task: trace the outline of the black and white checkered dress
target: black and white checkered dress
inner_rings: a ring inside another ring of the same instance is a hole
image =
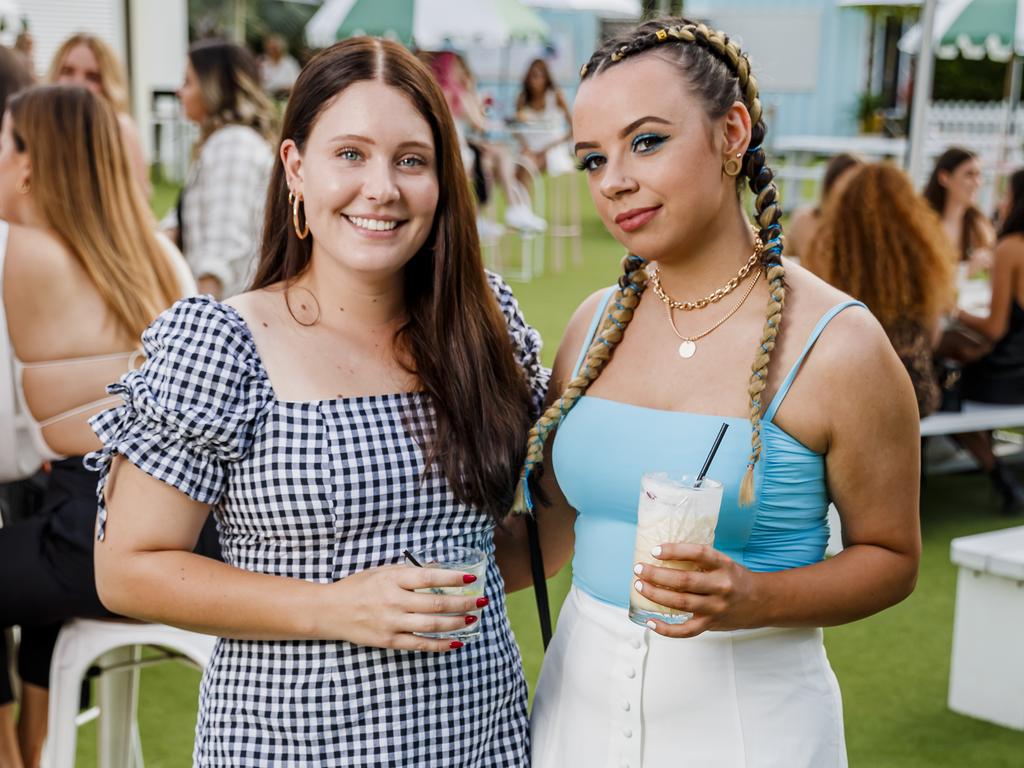
[[[226,561],[242,569],[325,583],[370,568],[402,561],[402,550],[420,548],[440,538],[479,543],[493,552],[492,521],[482,512],[456,501],[440,471],[421,478],[425,461],[406,425],[411,406],[428,404],[422,393],[354,397],[308,402],[289,402],[276,399],[247,326],[234,310],[207,297],[181,300],[152,324],[143,337],[147,362],[109,389],[124,396],[125,404],[96,416],[91,423],[106,447],[88,458],[104,477],[116,452],[151,475],[214,507]],[[481,638],[452,653],[434,654],[365,647],[344,642],[220,640],[202,681],[194,761],[197,766],[445,766],[457,768],[529,765],[527,695],[519,653],[507,620],[501,576],[492,557],[488,570]],[[509,288],[493,275],[490,280],[509,324],[509,332],[539,408],[549,375],[539,362],[540,338],[524,321]],[[100,537],[105,522],[101,484]]]

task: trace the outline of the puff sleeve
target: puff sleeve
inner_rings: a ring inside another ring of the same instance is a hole
[[[124,404],[96,415],[89,422],[104,448],[85,457],[87,467],[100,473],[98,488],[99,514],[98,537],[103,538],[106,514],[103,491],[113,457],[118,453],[149,475],[172,486],[199,502],[216,506],[224,493],[229,465],[248,456],[256,432],[273,397],[247,326],[233,309],[204,296],[181,300],[155,320],[141,336],[146,362],[108,387],[108,393],[123,396]]]

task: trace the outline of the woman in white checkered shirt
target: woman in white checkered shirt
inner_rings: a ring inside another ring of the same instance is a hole
[[[116,612],[216,634],[221,638],[203,679],[194,760],[199,766],[528,766],[525,678],[504,609],[503,583],[493,556],[493,526],[509,505],[527,430],[543,399],[548,373],[539,363],[540,339],[524,321],[507,285],[482,269],[472,210],[452,120],[437,86],[416,59],[396,43],[357,37],[323,52],[302,71],[288,106],[255,289],[222,305],[207,297],[180,302],[144,333],[147,363],[113,387],[126,404],[92,420],[106,447],[90,459],[104,474],[96,558],[99,595]],[[441,542],[478,545],[489,553],[485,599],[417,594],[413,589],[464,584],[462,573],[404,566],[402,552]],[[187,553],[211,506],[218,521],[226,564],[206,562]],[[427,639],[412,633],[465,628],[484,604],[478,640]]]
[[[241,46],[216,40],[196,42],[189,50],[184,81],[178,93],[185,116],[199,126],[200,133],[186,181],[176,208],[164,220],[161,226],[176,238],[197,280],[199,292],[220,299],[240,293],[250,283],[258,255],[266,189],[275,156],[270,142],[276,141],[276,109],[259,85],[259,70],[255,58]]]

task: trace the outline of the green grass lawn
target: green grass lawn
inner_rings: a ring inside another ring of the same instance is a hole
[[[955,589],[956,570],[948,559],[951,538],[1022,523],[999,516],[984,478],[975,475],[941,476],[928,481],[922,500],[923,556],[917,589],[907,601],[875,617],[826,631],[826,647],[842,687],[850,765],[856,768],[995,768],[1024,766],[1024,734],[951,713],[946,707]],[[538,328],[546,342],[544,358],[550,364],[566,321],[583,297],[615,279],[622,249],[604,232],[585,199],[584,263],[560,275],[546,274],[528,284],[513,284],[527,318]],[[144,669],[139,719],[147,765],[151,768],[182,766],[190,762],[199,674],[176,664]],[[532,690],[540,668],[542,652],[532,590],[509,596],[509,610]],[[88,725],[80,731],[79,766],[94,766],[94,728]],[[567,570],[549,583],[554,604],[559,605],[567,590],[570,578]]]

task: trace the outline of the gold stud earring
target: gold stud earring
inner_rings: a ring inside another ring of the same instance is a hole
[[[742,167],[741,159],[742,157],[742,153],[738,153],[735,157],[730,157],[723,165],[723,170],[727,176],[736,177],[740,172]]]

